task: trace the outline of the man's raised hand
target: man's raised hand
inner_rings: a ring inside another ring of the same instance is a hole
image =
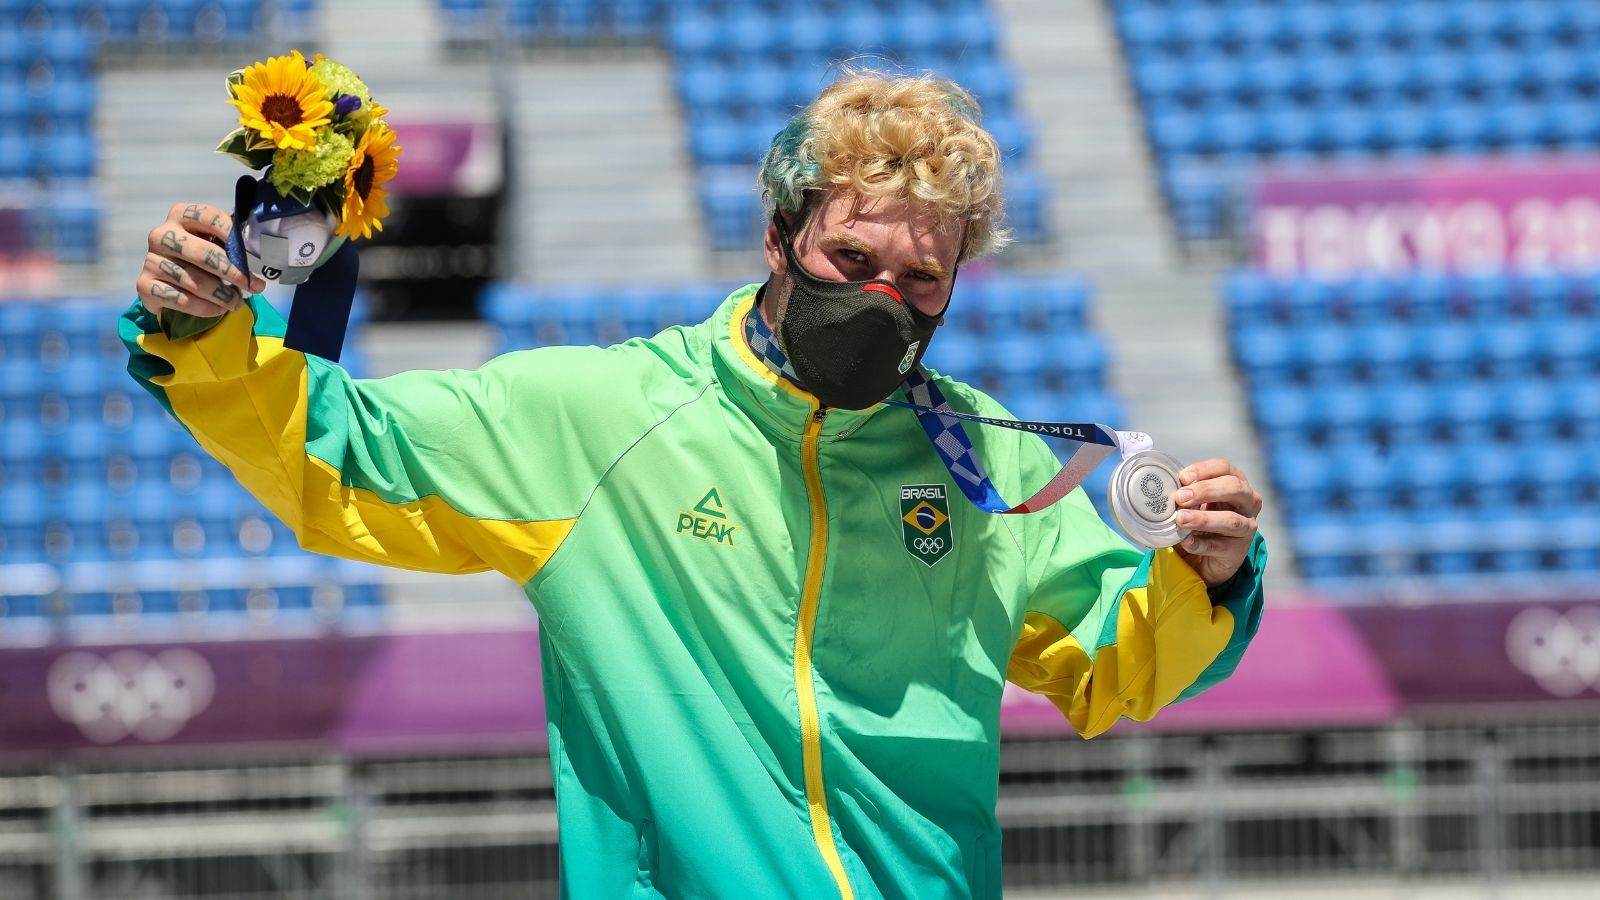
[[[196,203],[177,203],[170,209],[166,219],[148,233],[148,254],[136,283],[137,294],[147,308],[156,313],[166,309],[212,319],[242,305],[248,293],[263,290],[266,282],[254,275],[247,281],[243,272],[232,264],[223,248],[231,229],[231,217],[215,207]]]

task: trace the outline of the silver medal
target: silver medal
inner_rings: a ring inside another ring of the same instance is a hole
[[[1127,456],[1121,461],[1112,474],[1108,494],[1109,505],[1116,523],[1131,540],[1148,548],[1157,549],[1175,545],[1188,536],[1191,531],[1176,524],[1177,507],[1171,496],[1180,486],[1178,475],[1182,465],[1169,454],[1153,449],[1145,449]]]

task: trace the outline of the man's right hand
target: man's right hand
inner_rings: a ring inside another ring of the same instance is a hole
[[[201,317],[215,318],[242,305],[248,292],[259,292],[265,288],[265,280],[252,275],[247,282],[245,273],[231,263],[224,249],[231,227],[231,217],[215,207],[194,203],[179,203],[172,207],[166,219],[149,232],[147,257],[136,283],[137,294],[147,309],[158,315],[163,308]]]

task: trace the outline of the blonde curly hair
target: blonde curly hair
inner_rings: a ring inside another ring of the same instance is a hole
[[[848,70],[774,136],[758,177],[768,217],[775,209],[800,214],[828,189],[847,188],[863,199],[883,198],[924,202],[966,228],[958,263],[999,251],[1011,241],[1009,231],[1002,226],[1001,155],[995,140],[981,125],[981,109],[972,95],[955,83],[932,75],[893,75],[864,70]]]

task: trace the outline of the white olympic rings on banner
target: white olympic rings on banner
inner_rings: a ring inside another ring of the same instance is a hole
[[[1551,694],[1564,697],[1576,696],[1589,689],[1600,688],[1600,606],[1574,606],[1564,612],[1537,605],[1518,613],[1508,625],[1505,638],[1507,657],[1520,670],[1529,675]]]
[[[52,707],[61,718],[76,725],[91,742],[112,743],[131,735],[145,741],[166,741],[209,705],[214,693],[214,675],[208,662],[192,649],[170,648],[151,655],[132,649],[117,650],[104,657],[88,651],[70,651],[52,662],[47,677],[47,690]]]
[[[918,537],[913,540],[913,546],[916,551],[923,554],[936,553],[942,551],[945,543],[943,537]]]

